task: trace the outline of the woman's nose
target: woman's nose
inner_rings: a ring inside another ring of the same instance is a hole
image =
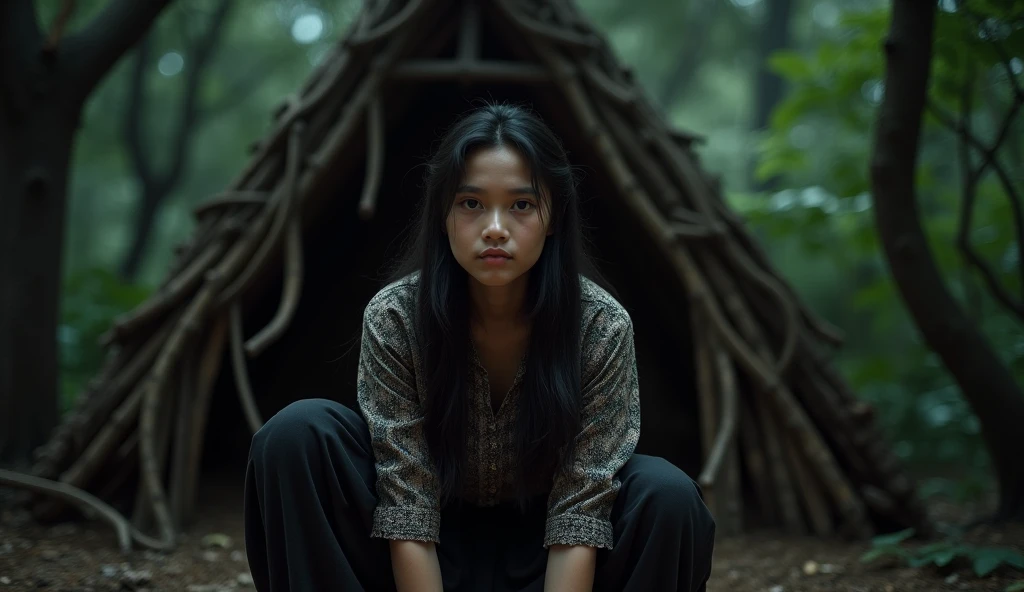
[[[483,237],[486,240],[508,240],[508,228],[504,217],[504,213],[499,209],[497,209],[488,216],[488,222],[484,230]]]

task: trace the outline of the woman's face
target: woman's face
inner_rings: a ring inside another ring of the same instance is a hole
[[[452,208],[446,220],[446,229],[452,251],[459,264],[480,284],[493,287],[505,286],[524,276],[539,259],[550,231],[549,201],[536,194],[531,185],[531,172],[525,160],[513,149],[502,147],[479,149],[468,157],[464,179],[456,191]]]

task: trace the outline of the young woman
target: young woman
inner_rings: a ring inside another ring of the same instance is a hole
[[[488,105],[466,114],[450,128],[428,166],[419,231],[404,265],[365,308],[357,386],[359,413],[327,399],[300,399],[273,416],[253,438],[245,486],[245,535],[249,564],[258,591],[389,591],[703,591],[710,571],[715,526],[694,481],[662,458],[633,454],[641,423],[631,318],[610,294],[580,273],[590,270],[584,256],[574,174],[559,140],[536,115],[513,105]]]

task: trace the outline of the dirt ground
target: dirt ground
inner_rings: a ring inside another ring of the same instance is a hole
[[[231,479],[218,483],[205,483],[201,492],[202,512],[176,552],[165,554],[137,550],[126,556],[119,553],[112,530],[102,522],[81,522],[44,526],[34,523],[24,511],[11,507],[9,494],[0,496],[0,591],[47,590],[66,592],[129,590],[208,592],[253,590],[244,550],[241,516],[241,480]],[[968,565],[957,565],[941,572],[933,568],[915,569],[881,561],[866,566],[858,560],[869,544],[761,533],[725,538],[716,544],[713,574],[708,587],[709,592],[796,592],[833,590],[841,592],[881,592],[971,590],[1002,591],[1013,582],[1024,581],[1024,572],[1004,569],[985,579],[976,578]],[[1024,552],[1024,526],[988,527],[973,529],[968,542],[989,545],[1004,545]]]

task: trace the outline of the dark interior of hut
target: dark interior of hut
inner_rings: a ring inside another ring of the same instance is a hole
[[[383,95],[387,124],[384,172],[374,217],[362,221],[356,210],[364,182],[366,128],[358,125],[338,161],[331,164],[331,181],[305,207],[304,273],[300,304],[285,336],[256,360],[249,360],[247,371],[264,421],[294,399],[314,397],[331,398],[355,408],[355,387],[362,314],[365,304],[384,283],[388,265],[400,254],[410,225],[416,218],[425,159],[447,125],[481,99],[515,102],[533,108],[557,131],[581,177],[579,193],[592,258],[631,316],[634,324],[642,407],[642,426],[638,452],[663,456],[696,478],[701,457],[687,301],[679,296],[685,292],[643,228],[629,214],[591,141],[554,85],[472,84],[443,82],[394,82]],[[251,435],[239,405],[230,359],[226,357],[215,389],[205,447],[204,471],[224,471],[243,467]],[[280,300],[282,282],[277,266],[245,299],[245,335],[250,335],[272,319]],[[482,58],[523,59],[521,48],[484,28]],[[455,55],[454,40],[441,50],[439,57]]]

